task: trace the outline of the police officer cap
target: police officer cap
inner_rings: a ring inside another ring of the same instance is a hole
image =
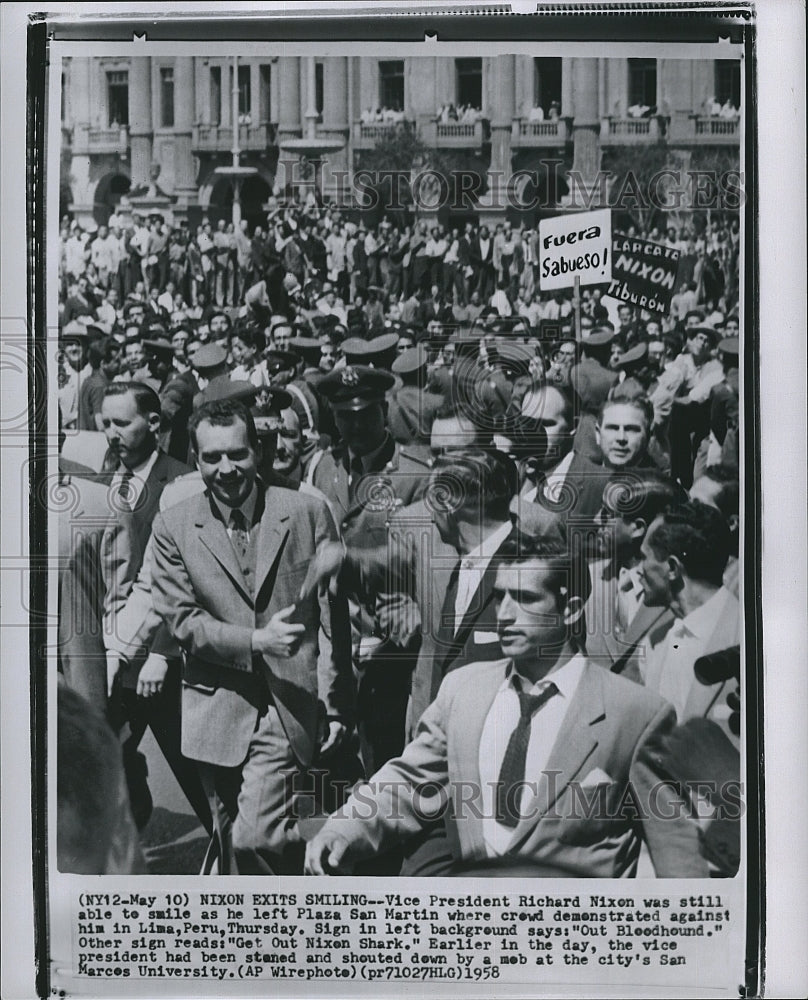
[[[288,351],[278,350],[271,350],[265,352],[263,356],[266,363],[266,367],[269,375],[272,376],[284,371],[291,372],[295,370],[300,360],[298,356]]]
[[[393,375],[381,369],[364,366],[349,365],[340,369],[335,369],[322,379],[318,387],[320,392],[329,402],[334,411],[359,411],[384,399],[386,393],[396,383]]]
[[[391,332],[379,336],[373,339],[368,342],[368,347],[372,348],[372,354],[382,354],[395,348],[398,342],[398,332]]]
[[[164,337],[153,339],[144,339],[142,343],[145,348],[155,354],[173,354],[173,348],[170,342]],[[196,356],[197,358],[202,351],[201,347]]]
[[[208,386],[194,397],[193,408],[198,409],[201,405],[215,401],[232,400],[239,400],[250,406],[253,402],[260,389],[246,380],[232,380],[226,377],[212,379]]]
[[[739,338],[734,336],[730,337],[727,337],[721,340],[718,345],[718,350],[722,353],[734,355],[738,356],[739,350]]]
[[[293,399],[292,394],[285,389],[280,387],[262,387],[256,390],[261,397],[260,404],[254,408],[254,413],[275,415],[280,414],[282,410],[286,409],[292,406]]]
[[[401,375],[412,374],[426,368],[428,361],[428,353],[424,346],[422,344],[405,350],[396,360],[392,366],[392,373]]]
[[[62,340],[72,340],[89,341],[88,329],[86,325],[74,319],[64,327],[61,334]]]
[[[349,364],[371,366],[377,368],[388,368],[393,362],[393,356],[398,340],[398,333],[385,334],[368,341],[356,337],[345,340],[342,345],[342,351]]]
[[[583,346],[604,347],[610,344],[614,339],[616,335],[615,331],[608,327],[600,326],[595,328],[587,338],[583,340]]]
[[[639,362],[645,358],[647,354],[647,344],[643,342],[638,344],[629,350],[625,352],[615,364],[615,367],[622,368],[627,368]]]
[[[213,343],[208,343],[199,348],[194,355],[192,364],[198,370],[202,371],[210,369],[214,369],[225,363],[227,359],[227,353],[219,344]]]
[[[318,339],[309,337],[298,336],[290,339],[289,344],[290,350],[301,357],[308,364],[318,365],[321,353],[321,346]]]

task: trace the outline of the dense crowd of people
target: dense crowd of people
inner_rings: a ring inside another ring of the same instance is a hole
[[[363,224],[331,206],[280,204],[259,227],[202,221],[196,231],[161,219],[114,216],[92,233],[65,219],[61,234],[59,363],[60,477],[83,501],[62,513],[59,673],[119,737],[133,823],[114,823],[108,855],[142,867],[137,847],[115,841],[148,823],[151,801],[140,739],[149,727],[211,840],[203,871],[228,875],[359,870],[371,874],[515,873],[606,877],[732,875],[738,866],[739,698],[739,223],[696,217],[686,226],[626,232],[679,250],[678,284],[667,314],[647,313],[609,297],[602,286],[548,294],[540,291],[538,230],[510,225]]]

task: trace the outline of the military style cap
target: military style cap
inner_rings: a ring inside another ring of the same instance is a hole
[[[340,369],[335,369],[321,380],[318,387],[321,393],[329,402],[334,411],[359,411],[384,399],[387,392],[395,383],[394,376],[385,370],[366,366],[349,365]]]
[[[270,376],[275,375],[283,371],[293,372],[301,359],[298,356],[288,351],[276,350],[270,350],[263,354],[267,370]]]
[[[164,353],[169,355],[173,354],[174,350],[170,342],[165,338],[157,338],[155,339],[144,339],[142,342],[144,347],[156,354]],[[204,348],[200,348],[195,357],[198,358]]]
[[[627,368],[643,360],[647,355],[647,344],[643,342],[636,345],[636,346],[625,352],[615,364],[615,367],[622,368]]]
[[[292,338],[289,342],[289,347],[291,351],[298,355],[308,364],[316,366],[319,362],[321,353],[321,346],[319,340],[315,338],[299,336]]]
[[[721,340],[718,345],[718,350],[722,353],[735,355],[737,356],[739,352],[739,337],[727,337]]]
[[[393,364],[391,369],[394,374],[412,374],[426,368],[428,361],[428,354],[423,344],[405,350],[396,360]]]
[[[226,377],[213,379],[205,389],[194,397],[193,404],[194,409],[198,409],[201,405],[215,401],[232,400],[240,400],[250,407],[261,389],[246,380],[232,380]]]
[[[215,343],[210,343],[204,345],[195,352],[192,363],[196,369],[201,371],[216,368],[225,363],[227,359],[227,353],[221,346]]]
[[[601,347],[609,345],[614,339],[616,335],[615,331],[609,327],[599,326],[594,329],[587,338],[582,341],[584,346]]]
[[[78,340],[87,341],[90,339],[87,326],[77,320],[73,320],[65,326],[61,332],[61,336],[62,340]]]
[[[398,340],[398,333],[385,334],[368,341],[355,337],[346,339],[342,344],[342,351],[349,364],[385,369],[390,367],[393,362],[393,356]]]
[[[282,326],[291,325],[288,319],[285,315],[275,315],[271,317],[269,325],[271,331],[278,326]]]

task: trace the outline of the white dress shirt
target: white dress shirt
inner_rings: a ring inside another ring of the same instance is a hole
[[[489,535],[474,549],[461,558],[458,579],[458,586],[455,604],[455,623],[454,630],[456,634],[470,606],[472,599],[478,588],[493,556],[506,539],[512,528],[510,520],[501,525]]]
[[[489,856],[499,856],[505,852],[513,836],[513,829],[496,821],[496,788],[509,740],[520,719],[520,705],[518,695],[513,684],[514,670],[511,665],[492,703],[483,726],[479,752],[479,770],[481,782],[484,839]],[[529,813],[530,803],[534,800],[542,772],[546,767],[586,664],[586,657],[578,653],[560,667],[532,686],[522,677],[522,690],[531,695],[538,695],[552,682],[558,690],[533,716],[525,764],[525,786],[522,791],[519,809],[521,814]]]
[[[721,586],[710,599],[683,618],[676,621],[657,648],[648,651],[646,661],[640,665],[645,686],[658,694],[674,706],[680,725],[686,721],[685,709],[690,691],[694,684],[698,684],[694,672],[695,660],[701,656],[717,650],[708,648],[708,642],[715,629],[716,623],[734,615],[737,621],[737,598]]]
[[[131,509],[137,504],[144,489],[147,480],[157,459],[159,452],[156,448],[147,459],[139,465],[128,470],[132,473],[132,477],[129,481],[129,487],[127,493],[127,503]],[[112,495],[116,494],[122,481],[125,469],[120,467],[113,475],[110,486],[110,491]]]
[[[565,480],[574,457],[574,452],[570,451],[545,478],[542,488],[543,497],[554,503],[559,503],[562,498],[562,493]],[[538,487],[533,485],[522,494],[522,500],[536,502]]]

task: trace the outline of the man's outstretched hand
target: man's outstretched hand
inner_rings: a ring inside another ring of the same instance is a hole
[[[335,833],[329,832],[325,826],[307,845],[304,866],[304,873],[312,875],[330,875],[339,873],[348,853],[349,841]]]
[[[327,580],[332,582],[344,563],[346,552],[345,547],[340,542],[325,542],[319,546],[313,559],[309,565],[308,571],[300,592],[299,599],[303,601],[310,597],[319,586]]]

